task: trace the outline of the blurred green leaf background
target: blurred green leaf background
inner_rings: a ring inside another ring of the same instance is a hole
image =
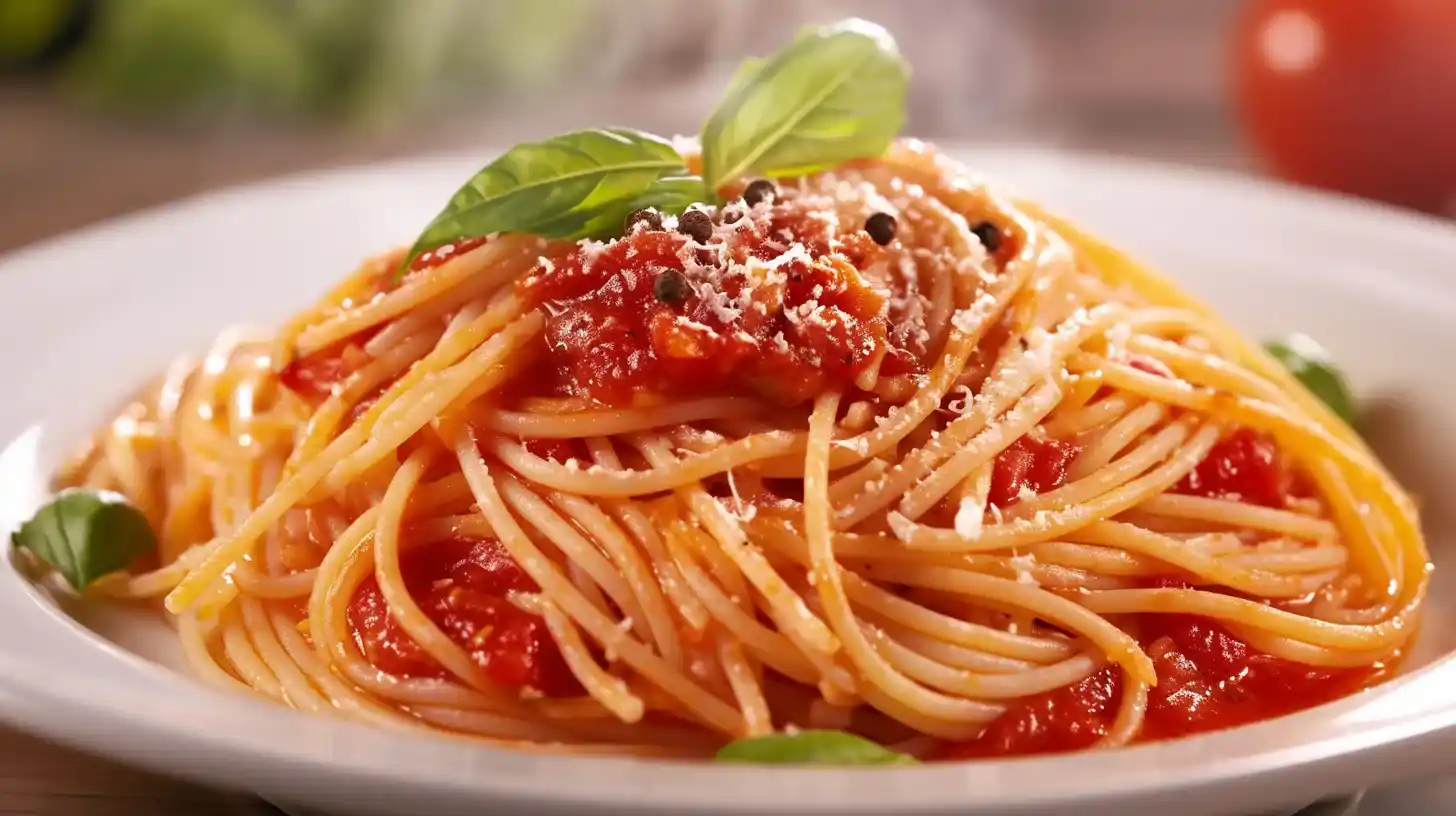
[[[0,0],[0,65],[43,76],[73,100],[109,110],[199,118],[238,113],[367,120],[405,116],[408,112],[447,105],[456,98],[489,96],[492,88],[523,89],[557,76],[567,64],[585,21],[584,0],[536,0],[502,3],[473,0]]]

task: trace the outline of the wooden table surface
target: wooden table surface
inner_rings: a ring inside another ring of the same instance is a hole
[[[61,748],[18,733],[0,730],[0,815],[21,814],[41,816],[279,816],[281,811],[250,797],[224,795],[179,782],[154,777]]]

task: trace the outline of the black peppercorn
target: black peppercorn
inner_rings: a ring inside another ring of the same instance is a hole
[[[1001,246],[1003,237],[999,228],[993,223],[989,221],[983,221],[972,228],[972,232],[976,235],[988,253],[996,253]]]
[[[757,179],[748,185],[745,189],[742,196],[743,200],[748,206],[753,207],[765,200],[772,201],[777,195],[776,186],[770,181],[766,179]]]
[[[882,246],[888,245],[894,239],[897,227],[896,219],[888,213],[879,212],[872,215],[865,222],[865,230],[876,243]]]
[[[697,242],[701,244],[707,243],[713,234],[714,228],[712,219],[708,212],[700,209],[692,209],[679,216],[677,228],[679,232],[690,237]]]
[[[691,290],[687,279],[679,270],[669,269],[660,273],[654,281],[653,294],[658,301],[667,304],[675,304],[683,302],[688,296]]]
[[[633,212],[625,219],[624,232],[629,235],[634,232],[638,224],[643,224],[645,229],[651,231],[660,231],[663,227],[661,214],[653,209],[641,209]]]

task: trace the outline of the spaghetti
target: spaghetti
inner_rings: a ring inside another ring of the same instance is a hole
[[[1429,571],[1413,503],[1353,433],[1270,357],[1168,282],[1036,207],[1007,199],[927,145],[897,141],[886,153],[675,217],[641,213],[619,239],[565,243],[510,233],[455,243],[418,257],[395,286],[400,251],[374,258],[271,337],[229,332],[200,362],[178,365],[142,393],[60,477],[63,485],[119,491],[150,520],[161,541],[156,568],[106,578],[97,588],[115,596],[164,599],[191,661],[203,677],[313,712],[537,747],[704,757],[728,741],[792,727],[845,729],[921,757],[979,757],[1120,745],[1264,719],[1353,692],[1379,679],[1414,631]]]

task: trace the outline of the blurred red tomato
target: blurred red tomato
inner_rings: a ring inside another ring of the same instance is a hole
[[[1291,180],[1433,211],[1449,211],[1456,206],[1456,0],[1252,0],[1236,29],[1235,86],[1241,116],[1249,135],[1277,173]]]

